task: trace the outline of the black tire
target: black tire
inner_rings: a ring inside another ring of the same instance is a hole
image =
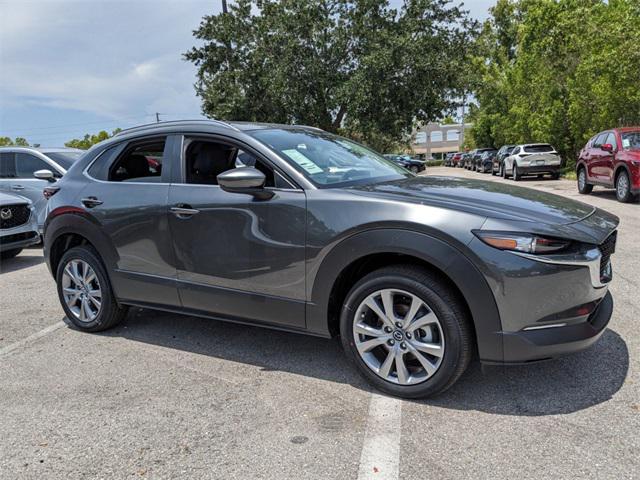
[[[0,258],[1,260],[5,260],[13,258],[19,254],[22,250],[22,248],[17,248],[15,249],[8,250],[1,252],[0,253]]]
[[[415,173],[413,174],[418,174],[419,172],[418,167],[416,166],[411,166],[410,168],[411,172]]]
[[[521,176],[518,171],[517,164],[514,162],[512,170],[512,176],[514,181],[520,181],[522,177]]]
[[[621,170],[617,176],[615,182],[616,197],[619,202],[626,203],[635,202],[639,196],[632,194],[631,189],[631,184],[629,176],[626,170]]]
[[[502,178],[504,179],[508,179],[509,177],[506,170],[506,166],[503,161],[502,165],[501,163],[501,168],[500,173]]]
[[[577,174],[577,180],[578,190],[580,194],[590,194],[593,189],[593,185],[587,183],[586,171],[584,167],[579,167]],[[584,181],[581,181],[580,175],[584,175]]]
[[[458,296],[435,276],[427,270],[409,265],[398,265],[377,270],[365,276],[355,284],[347,296],[341,312],[340,325],[341,339],[346,355],[355,365],[368,382],[376,388],[389,394],[405,398],[424,398],[442,393],[456,382],[469,365],[474,349],[474,343],[470,321]],[[413,385],[401,385],[387,381],[379,376],[367,366],[357,351],[353,334],[353,324],[357,308],[365,298],[376,291],[385,288],[395,288],[404,290],[422,299],[437,316],[441,324],[446,346],[442,362],[433,375],[420,383]]]
[[[559,180],[560,178],[560,173],[558,172],[554,172],[553,174],[552,172],[551,178],[554,180]]]
[[[63,254],[58,266],[56,274],[57,289],[61,304],[69,321],[79,330],[87,332],[99,332],[113,327],[122,321],[126,315],[128,310],[127,306],[120,306],[115,299],[107,273],[98,253],[90,246],[83,245],[72,248]],[[77,260],[85,261],[94,271],[100,286],[102,295],[100,308],[96,317],[92,322],[83,322],[78,319],[69,308],[64,300],[62,282],[62,278],[65,267],[72,260]]]

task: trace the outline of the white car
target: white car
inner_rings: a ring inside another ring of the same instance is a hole
[[[38,227],[33,206],[29,199],[17,195],[0,193],[0,259],[5,260],[17,256],[23,248],[39,242],[40,238],[38,231]]]
[[[83,150],[65,148],[1,147],[0,152],[0,193],[16,194],[29,199],[33,205],[40,233],[44,224],[46,200],[43,194],[43,189],[63,176],[70,167],[84,152]]]
[[[513,177],[514,181],[518,181],[524,176],[534,175],[540,178],[546,174],[550,174],[554,180],[559,178],[562,161],[560,155],[551,144],[537,143],[535,144],[524,144],[515,146],[509,155],[504,159],[501,171],[504,178]]]

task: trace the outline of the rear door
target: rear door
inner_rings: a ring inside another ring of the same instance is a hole
[[[169,189],[171,158],[174,146],[173,136],[155,135],[124,142],[108,149],[99,156],[87,170],[86,175],[90,178],[80,197],[80,203],[110,240],[114,251],[114,258],[109,258],[116,279],[113,283],[118,298],[126,302],[176,307],[180,305],[177,291],[175,262],[171,237],[169,229],[167,200]]]
[[[180,298],[185,307],[228,318],[301,328],[305,326],[305,259],[306,195],[263,157],[245,145],[224,136],[185,137],[182,151],[181,173],[169,189],[169,205],[172,212],[169,219],[175,251]],[[274,194],[270,199],[259,199],[249,194],[225,192],[217,183],[217,175],[238,165],[253,165],[264,173],[267,178],[266,188]]]

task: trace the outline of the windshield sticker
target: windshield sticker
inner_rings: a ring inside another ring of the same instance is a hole
[[[288,156],[301,167],[310,174],[323,173],[323,170],[299,151],[295,149],[287,149],[282,152]]]
[[[627,138],[623,138],[622,140],[622,144],[624,149],[628,149],[630,146],[630,140]]]

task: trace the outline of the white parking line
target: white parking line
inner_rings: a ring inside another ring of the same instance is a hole
[[[380,395],[372,394],[369,406],[369,412],[361,456],[358,476],[359,480],[375,479],[380,480],[399,479],[399,457],[401,430],[401,414],[402,404],[401,400]]]
[[[1,348],[0,349],[0,356],[7,354],[17,349],[42,337],[66,325],[62,320],[52,325],[23,339]]]

